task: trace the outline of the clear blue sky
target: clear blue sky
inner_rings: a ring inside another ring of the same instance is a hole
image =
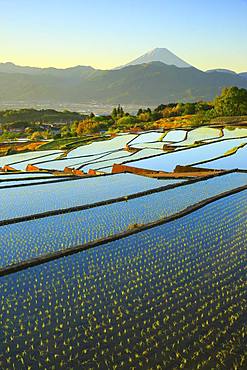
[[[203,70],[211,68],[228,68],[237,71],[247,71],[247,0],[208,0],[204,1],[196,0],[133,0],[0,0],[0,62],[10,61],[23,65],[65,67],[75,65],[91,65],[98,68],[109,68],[123,64],[156,47],[166,47],[191,64]]]

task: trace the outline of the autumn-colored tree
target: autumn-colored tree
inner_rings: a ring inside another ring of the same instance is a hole
[[[109,123],[105,121],[98,121],[93,119],[87,118],[86,120],[80,121],[77,127],[76,132],[78,136],[81,136],[85,134],[99,133],[100,131],[108,129]]]
[[[146,113],[142,113],[138,115],[139,120],[142,122],[146,122],[150,121],[151,118],[151,114],[148,112],[144,112]]]

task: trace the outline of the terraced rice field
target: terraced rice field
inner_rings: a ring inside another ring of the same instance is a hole
[[[51,151],[39,151],[23,153],[19,154],[15,154],[7,156],[0,157],[0,167],[2,167],[6,165],[14,166],[19,164],[19,165],[24,162],[28,162],[29,163],[34,161],[34,159],[39,158],[45,158],[51,156],[57,157],[63,152],[59,151],[49,150]]]
[[[161,140],[162,136],[162,133],[160,132],[148,132],[141,134],[137,137],[130,141],[129,143],[131,146],[135,146],[137,144],[141,144],[153,142]]]
[[[244,147],[237,150],[237,152],[231,155],[225,156],[221,158],[211,161],[207,161],[202,163],[198,163],[196,166],[201,168],[210,169],[222,169],[226,170],[234,168],[238,168],[240,169],[247,170],[247,145],[244,146]]]
[[[244,368],[246,361],[243,351],[247,333],[244,318],[246,305],[245,294],[244,264],[246,260],[244,250],[247,238],[246,211],[247,191],[222,199],[183,218],[66,258],[61,259],[0,278],[0,325],[1,329],[0,354],[0,368],[8,368],[14,364],[15,368],[85,368],[90,369],[119,368],[123,369],[136,368],[176,369],[181,368]]]
[[[118,153],[122,151],[117,150],[117,151],[94,155],[77,157],[60,159],[55,161],[50,161],[40,162],[36,164],[39,168],[49,170],[61,170],[61,171],[66,167],[75,168],[79,169],[85,165],[94,163],[98,161],[101,161],[110,156],[114,158],[128,156],[132,153],[130,153],[126,151],[123,153]]]
[[[67,156],[69,158],[77,156],[88,155],[98,153],[106,153],[111,151],[118,150],[125,147],[126,144],[138,136],[130,134],[128,135],[121,135],[114,138],[113,139],[100,142],[95,142],[91,144],[83,146],[82,146],[71,151]]]
[[[126,156],[113,159],[109,159],[107,160],[101,159],[101,161],[96,161],[85,166],[81,167],[86,174],[90,169],[100,170],[101,168],[110,167],[110,169],[112,169],[113,164],[116,163],[122,163],[128,160],[138,160],[144,158],[152,157],[164,153],[163,149],[162,151],[156,148],[146,148],[141,150],[141,151],[134,153],[129,153],[130,155],[126,157]],[[111,170],[106,172],[111,174]]]
[[[112,166],[116,163],[120,163],[138,161],[138,165],[145,165],[147,157],[154,157],[155,160],[147,162],[147,166],[163,170],[170,171],[174,170],[172,166],[163,165],[164,160],[179,162],[184,165],[193,164],[194,161],[188,159],[198,157],[198,161],[204,161],[210,159],[215,159],[224,154],[224,146],[228,150],[232,149],[236,139],[247,141],[247,129],[243,128],[222,128],[201,127],[188,130],[177,129],[164,132],[151,131],[137,134],[129,134],[119,135],[111,139],[94,142],[90,144],[84,145],[70,151],[38,151],[31,153],[25,153],[6,156],[0,158],[0,168],[7,164],[19,171],[25,171],[29,164],[33,165],[42,170],[51,171],[64,171],[65,168],[80,169],[86,174],[91,170],[99,170],[102,172],[111,173]],[[199,146],[212,143],[215,146],[208,147],[212,153],[212,157],[203,154],[204,148],[196,148]],[[172,150],[176,151],[184,148],[192,150],[191,152],[186,152],[186,156],[176,153],[171,153],[167,152],[167,144],[170,152]],[[181,158],[187,157],[185,163],[181,162]],[[161,155],[167,154],[168,158]],[[218,141],[226,141],[224,144]],[[144,159],[143,163],[139,160]],[[132,151],[136,149],[137,153]]]
[[[161,181],[154,179],[128,174],[117,174],[109,176],[101,176],[90,178],[84,178],[73,181],[65,181],[58,184],[54,183],[30,186],[28,191],[26,187],[22,187],[0,190],[0,202],[2,207],[0,217],[0,221],[2,220],[25,216],[65,208],[80,206],[128,195],[139,192],[145,191],[166,185],[175,184],[185,180],[167,180]]]
[[[247,137],[247,128],[241,128],[235,127],[237,128],[229,127],[225,127],[227,128],[223,128],[223,138],[226,139],[231,139],[236,138]],[[202,141],[207,142],[219,140],[214,138],[215,139],[205,139]]]
[[[236,129],[204,127],[199,129],[162,132],[155,131],[138,134],[120,134],[112,139],[85,145],[71,151],[25,153],[0,158],[0,166],[13,164],[20,172],[9,174],[0,172],[0,370],[13,369],[151,369],[169,370],[176,369],[247,369],[245,345],[247,335],[246,316],[246,276],[245,272],[247,239],[247,178],[246,159],[247,137],[245,129]],[[192,165],[203,168],[231,170],[220,173],[213,171],[208,178],[175,178],[172,173],[162,180],[125,173],[111,174],[113,163],[125,163],[143,169],[173,171],[177,165]],[[47,172],[29,173],[24,171],[27,164],[34,164],[46,170],[62,170],[66,167],[80,169],[86,173],[93,169],[110,174],[103,176],[83,177],[67,176],[59,177]]]
[[[242,138],[238,139],[235,139],[217,142],[211,143],[204,145],[192,148],[185,149],[178,151],[157,156],[137,161],[130,162],[126,161],[123,163],[134,167],[147,169],[152,170],[161,171],[165,171],[169,172],[174,170],[177,165],[192,165],[198,162],[214,159],[223,155],[237,146],[247,143],[247,138]]]
[[[148,195],[120,202],[74,212],[28,221],[8,225],[0,227],[0,267],[1,267],[27,260],[31,258],[83,244],[123,232],[134,225],[140,225],[149,223],[170,216],[183,210],[201,201],[242,186],[247,185],[247,173],[231,173],[225,175],[201,181],[183,186],[179,186],[172,189],[162,191]]]
[[[0,182],[5,181],[14,181],[18,179],[23,179],[23,180],[32,178],[41,177],[46,177],[50,178],[54,176],[53,175],[49,173],[42,173],[42,174],[38,172],[37,173],[31,172],[33,173],[27,172],[22,172],[18,173],[0,173]]]
[[[210,139],[218,139],[224,136],[221,130],[216,128],[204,127],[200,127],[188,132],[186,139],[179,145],[186,146],[190,146],[198,142],[204,141]]]
[[[186,139],[187,131],[185,130],[172,130],[168,132],[167,132],[164,137],[163,140],[165,142],[181,142],[185,140]]]
[[[24,180],[20,179],[13,181],[14,180],[10,181],[3,180],[5,181],[0,181],[0,189],[5,189],[5,190],[10,188],[24,186],[29,186],[33,185],[56,183],[61,182],[70,181],[74,180],[72,178],[58,177],[52,176],[52,178],[46,177],[37,179],[37,178],[26,179]]]

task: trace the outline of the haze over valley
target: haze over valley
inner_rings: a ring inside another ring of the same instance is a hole
[[[247,88],[247,73],[237,73],[223,69],[217,69],[204,72],[189,64],[165,48],[157,48],[122,66],[111,70],[101,70],[88,66],[77,66],[63,69],[53,68],[43,68],[19,66],[9,62],[0,64],[0,104],[1,108],[38,107],[50,107],[60,109],[68,108],[83,111],[93,110],[100,113],[109,112],[114,105],[120,103],[133,110],[142,105],[152,107],[161,103],[169,103],[177,101],[187,101],[212,100],[221,91],[223,87],[232,86]]]

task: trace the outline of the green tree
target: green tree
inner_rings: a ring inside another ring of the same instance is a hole
[[[195,114],[195,104],[193,103],[186,103],[183,108],[183,113],[184,115],[188,115]]]
[[[117,114],[117,110],[115,107],[112,111],[111,115],[113,119],[117,118],[118,112]]]
[[[70,129],[68,125],[64,126],[61,128],[61,137],[65,138],[66,137],[70,137],[71,135]]]
[[[79,123],[78,121],[74,121],[71,125],[70,127],[70,131],[72,135],[72,136],[76,136],[77,134],[77,128]]]
[[[221,95],[215,99],[214,104],[214,110],[216,115],[219,116],[231,116],[246,115],[247,113],[247,90],[240,88],[240,89],[236,87],[232,87],[228,88],[224,88],[222,91]]]
[[[123,128],[128,127],[128,128],[133,126],[136,122],[136,118],[132,116],[127,116],[119,118],[117,122],[117,126],[118,126]]]
[[[204,101],[200,101],[196,103],[195,104],[195,113],[198,113],[204,111],[209,111],[213,109],[214,108],[213,103],[203,102]]]
[[[124,116],[124,112],[123,107],[119,104],[117,108],[117,116],[119,117],[123,117]]]
[[[117,115],[119,116],[121,112],[121,108],[120,103],[117,108]]]
[[[161,112],[158,112],[154,111],[151,115],[151,117],[150,117],[152,121],[155,121],[161,119],[163,117]]]

